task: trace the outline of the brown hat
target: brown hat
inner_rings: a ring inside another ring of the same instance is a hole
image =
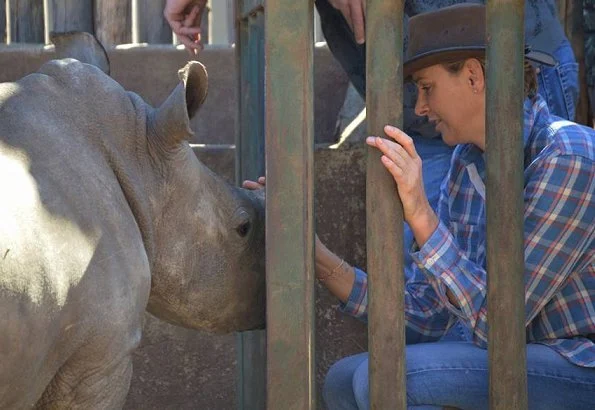
[[[403,68],[404,78],[408,79],[415,71],[437,64],[445,62],[453,62],[469,58],[485,56],[486,46],[486,13],[485,6],[478,4],[459,4],[416,15],[409,20],[409,44]],[[526,47],[524,57],[531,61],[552,66],[556,64],[555,59],[546,53],[533,51]]]

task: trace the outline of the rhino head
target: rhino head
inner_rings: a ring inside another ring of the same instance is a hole
[[[200,162],[188,143],[193,134],[189,121],[205,101],[208,85],[207,72],[202,64],[194,61],[188,63],[178,74],[180,82],[163,104],[155,110],[135,95],[129,93],[140,116],[136,123],[141,125],[142,132],[137,133],[135,152],[138,176],[130,179],[140,180],[141,190],[132,182],[124,182],[123,187],[138,222],[151,268],[151,284],[147,310],[158,318],[181,326],[219,332],[238,331],[264,327],[265,313],[264,230],[264,197],[262,193],[244,190],[227,183]],[[52,33],[57,57],[74,57],[80,61],[96,66],[105,73],[109,73],[109,62],[107,54],[95,37],[87,33],[72,32],[68,33]],[[118,89],[97,74],[98,92],[119,93]],[[128,168],[129,159],[122,161]]]
[[[148,139],[152,146],[154,166],[162,176],[161,189],[154,201],[159,204],[154,221],[154,241],[151,291],[147,311],[162,319],[183,326],[221,332],[258,328],[264,326],[265,308],[264,255],[264,198],[261,193],[242,189],[232,186],[213,173],[197,159],[188,142],[193,133],[190,128],[190,119],[205,100],[207,89],[207,72],[199,62],[190,62],[179,73],[180,83],[160,108],[150,112],[147,122]]]

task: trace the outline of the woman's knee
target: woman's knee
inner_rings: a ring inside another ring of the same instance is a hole
[[[326,376],[322,391],[324,400],[326,405],[329,410],[338,409],[350,409],[357,410],[358,408],[355,400],[353,386],[354,373],[361,364],[365,362],[367,367],[367,353],[362,353],[357,355],[344,358],[335,363],[329,370]]]

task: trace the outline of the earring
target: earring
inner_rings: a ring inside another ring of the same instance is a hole
[[[476,93],[478,92],[477,89],[473,88],[473,93],[477,94]]]

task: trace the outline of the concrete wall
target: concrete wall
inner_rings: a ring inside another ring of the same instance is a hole
[[[236,401],[236,364],[235,335],[215,335],[179,328],[160,321],[147,314],[142,342],[134,357],[134,376],[125,409],[234,409]],[[365,266],[365,149],[359,144],[346,149],[329,149],[320,144],[315,153],[316,191],[315,209],[318,234],[323,242],[353,265]],[[177,82],[176,71],[186,63],[186,52],[168,47],[137,47],[129,50],[109,50],[113,77],[126,88],[136,92],[153,105],[159,105]],[[235,131],[235,60],[231,49],[207,49],[199,56],[209,71],[209,98],[192,123],[196,136],[194,142],[205,144],[232,144]],[[342,356],[366,350],[366,329],[363,324],[336,311],[337,301],[321,286],[317,284],[316,313],[316,376],[319,387],[329,366]],[[315,51],[315,125],[316,141],[323,143],[336,141],[335,122],[345,95],[347,80],[325,47]],[[52,57],[52,52],[39,47],[0,47],[0,81],[12,81],[35,70],[45,61]],[[207,146],[195,149],[199,158],[213,170],[231,180],[234,173],[234,149]],[[319,409],[323,407],[319,395]]]

